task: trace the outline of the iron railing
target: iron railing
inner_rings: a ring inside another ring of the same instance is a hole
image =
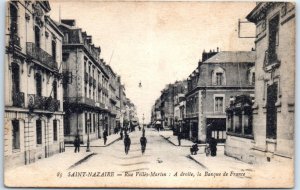
[[[13,106],[18,107],[24,107],[24,93],[22,92],[14,92],[13,90],[12,94]]]
[[[39,47],[35,46],[37,45],[31,42],[27,42],[26,45],[26,53],[34,59],[35,59],[41,63],[42,64],[46,66],[56,70],[58,69],[58,65],[56,61],[54,61],[53,56],[52,56],[45,51]]]

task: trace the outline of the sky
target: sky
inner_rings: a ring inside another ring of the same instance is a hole
[[[151,117],[151,108],[165,86],[178,80],[186,79],[191,72],[195,69],[202,55],[203,50],[216,50],[218,46],[221,51],[250,51],[254,46],[254,38],[238,38],[238,19],[245,20],[245,18],[256,5],[252,2],[156,2],[134,2],[125,1],[121,2],[111,1],[71,1],[67,0],[61,1],[54,0],[50,2],[51,10],[50,15],[52,19],[59,21],[59,11],[61,19],[76,19],[76,25],[93,37],[93,43],[97,46],[101,46],[101,53],[100,57],[110,64],[114,71],[121,76],[122,83],[125,84],[126,94],[136,106],[139,119],[141,123],[143,113],[145,117],[145,123],[149,122]],[[254,25],[247,26],[242,24],[242,36],[254,36]],[[140,80],[142,84],[141,89],[139,85]]]

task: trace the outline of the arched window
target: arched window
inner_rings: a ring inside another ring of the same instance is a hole
[[[38,96],[42,96],[42,78],[40,74],[38,73],[37,72],[35,79],[36,77],[35,81],[36,79],[36,95]]]
[[[212,72],[212,85],[226,85],[226,77],[224,69],[220,67],[216,67]]]
[[[57,99],[57,81],[54,81],[52,85],[53,89],[53,98],[56,99]]]

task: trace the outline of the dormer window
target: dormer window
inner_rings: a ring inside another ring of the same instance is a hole
[[[226,83],[226,78],[224,69],[220,67],[215,68],[212,72],[212,85],[225,85]]]

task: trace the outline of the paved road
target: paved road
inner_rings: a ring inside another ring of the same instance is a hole
[[[138,171],[142,172],[145,171],[151,171],[169,173],[173,173],[177,171],[183,171],[182,167],[184,164],[184,170],[189,171],[195,170],[199,171],[204,169],[202,167],[187,157],[189,154],[189,148],[185,147],[181,147],[175,146],[171,144],[162,137],[160,136],[158,132],[151,130],[146,130],[147,145],[146,152],[142,156],[141,149],[139,140],[141,136],[142,132],[140,131],[136,131],[129,134],[131,141],[131,145],[130,150],[128,155],[125,154],[123,141],[116,142],[108,147],[104,148],[92,148],[92,151],[96,153],[96,154],[85,162],[72,169],[75,170],[86,170],[90,169],[100,171],[107,171],[111,170],[125,174],[125,172],[132,172],[136,173]]]

